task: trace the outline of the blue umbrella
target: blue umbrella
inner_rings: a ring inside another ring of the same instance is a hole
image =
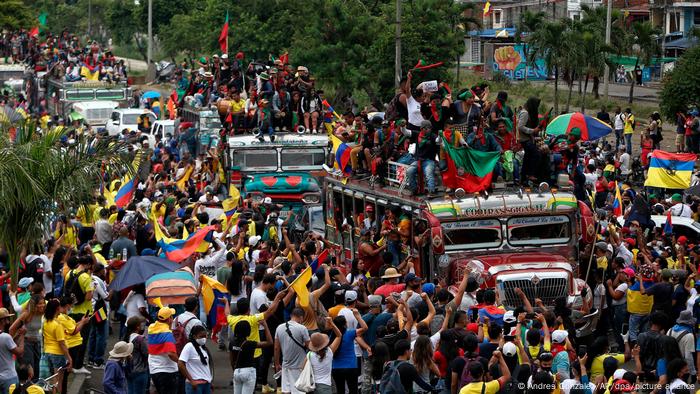
[[[142,98],[147,99],[160,98],[161,96],[161,94],[159,92],[155,91],[146,91],[142,96]]]
[[[110,290],[119,291],[138,284],[143,284],[154,275],[174,271],[182,267],[180,265],[169,260],[160,258],[153,256],[134,256],[129,258],[126,264],[120,269],[115,278],[109,285]]]

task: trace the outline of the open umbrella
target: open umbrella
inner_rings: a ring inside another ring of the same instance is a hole
[[[142,98],[147,99],[160,98],[161,96],[161,94],[159,92],[155,91],[146,91],[142,96]]]
[[[182,267],[178,264],[169,260],[152,256],[134,256],[129,258],[127,262],[119,271],[115,278],[110,284],[109,289],[119,291],[132,286],[146,283],[148,279],[155,275],[167,272],[172,272],[177,270]]]
[[[556,117],[547,125],[546,130],[547,134],[556,136],[569,134],[573,128],[577,128],[581,131],[580,139],[583,141],[593,141],[605,136],[612,132],[611,126],[604,122],[594,117],[578,112],[564,114]]]
[[[146,281],[146,296],[148,299],[159,298],[164,305],[182,305],[188,297],[197,295],[197,288],[193,273],[188,267],[185,267],[173,272],[167,272],[155,275],[150,278]]]

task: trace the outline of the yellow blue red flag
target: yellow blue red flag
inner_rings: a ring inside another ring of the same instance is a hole
[[[685,189],[689,188],[692,174],[697,156],[692,153],[671,153],[657,149],[652,152],[647,178],[644,185],[647,186],[672,189]]]

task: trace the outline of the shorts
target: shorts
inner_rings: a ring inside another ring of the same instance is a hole
[[[40,377],[45,379],[52,375],[56,373],[59,368],[64,368],[67,364],[67,358],[63,355],[58,355],[45,353],[42,357],[40,364]]]
[[[300,393],[295,387],[295,383],[299,377],[301,373],[302,369],[291,368],[284,367],[282,370],[282,393]]]

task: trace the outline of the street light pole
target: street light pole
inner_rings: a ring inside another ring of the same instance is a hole
[[[395,47],[395,88],[399,88],[401,77],[401,22],[402,4],[402,0],[396,0],[396,24]]]
[[[611,43],[611,25],[612,3],[613,0],[607,0],[606,26],[605,38],[605,42],[608,47]],[[604,90],[605,100],[607,101],[609,97],[609,67],[606,61],[604,68]]]

